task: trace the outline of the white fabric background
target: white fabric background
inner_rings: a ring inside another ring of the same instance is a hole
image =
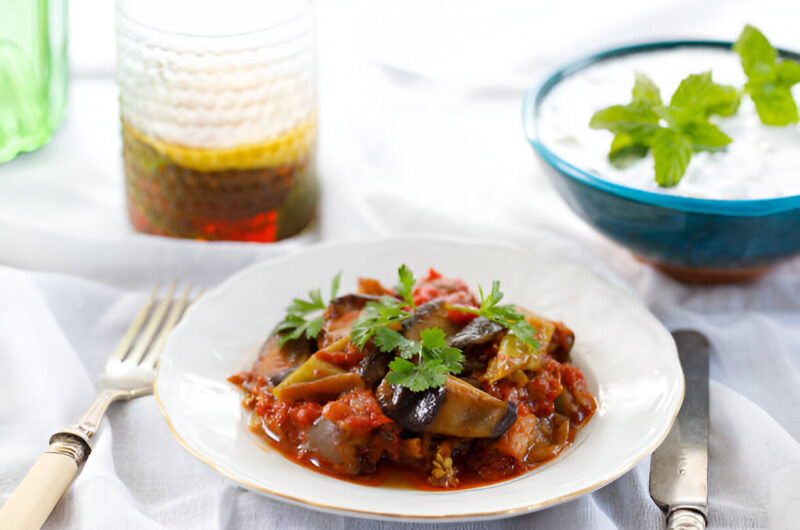
[[[77,419],[93,396],[93,384],[109,352],[144,298],[144,291],[157,280],[182,277],[209,287],[242,267],[320,240],[345,240],[418,233],[450,234],[508,241],[584,264],[622,288],[634,290],[669,328],[694,327],[707,334],[715,348],[711,358],[710,523],[713,528],[796,528],[800,509],[800,258],[789,261],[753,284],[727,287],[690,287],[673,282],[634,260],[624,249],[602,238],[573,215],[545,180],[521,130],[520,107],[524,92],[558,63],[604,47],[647,39],[690,37],[733,39],[747,21],[761,27],[776,44],[800,50],[796,26],[800,9],[792,1],[723,1],[581,2],[505,1],[374,2],[343,0],[320,3],[320,163],[324,193],[317,227],[301,239],[274,245],[178,241],[132,234],[125,217],[113,61],[113,4],[103,0],[86,0],[71,4],[72,80],[68,118],[49,146],[0,167],[0,504],[46,445],[48,435]],[[182,450],[167,429],[151,396],[112,407],[89,460],[47,524],[47,528],[330,528],[387,529],[420,527],[328,515],[262,498],[231,484]],[[664,522],[647,494],[648,459],[619,480],[577,500],[535,514],[475,525],[440,525],[449,528],[659,528]]]

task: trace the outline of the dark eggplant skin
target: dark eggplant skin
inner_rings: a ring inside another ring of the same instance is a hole
[[[385,380],[379,385],[375,392],[378,401],[384,413],[404,428],[413,432],[426,432],[468,438],[496,438],[501,436],[513,425],[517,418],[517,403],[502,401],[484,392],[453,376],[448,376],[447,383],[443,386],[416,392],[400,385],[394,385]]]
[[[273,386],[277,386],[297,368],[291,367],[272,374],[266,378],[269,384]]]
[[[314,344],[310,340],[304,337],[288,341],[281,347],[280,343],[281,335],[273,332],[267,339],[262,346],[258,356],[251,369],[255,374],[260,375],[269,381],[271,385],[276,385],[291,373],[294,369],[305,361],[315,351]]]
[[[385,377],[389,370],[388,364],[395,358],[395,351],[384,352],[379,349],[370,343],[368,343],[363,350],[363,356],[356,371],[370,388],[373,387]]]
[[[375,392],[378,401],[384,413],[404,428],[414,432],[423,432],[428,425],[435,419],[445,400],[446,390],[444,386],[416,392],[400,385],[393,385],[384,379]]]
[[[474,345],[485,343],[493,339],[506,329],[502,326],[484,317],[477,317],[454,335],[448,340],[449,346],[465,350]]]
[[[350,333],[352,325],[359,313],[369,301],[379,301],[379,297],[354,293],[339,296],[330,302],[323,314],[324,321],[321,332],[318,336],[317,341],[317,346],[321,349],[326,347]]]
[[[497,423],[494,431],[491,438],[498,438],[504,434],[516,421],[518,416],[517,409],[517,404],[513,402],[507,402],[507,407],[504,415],[501,420]]]
[[[408,340],[420,341],[420,332],[426,329],[437,327],[443,330],[446,336],[450,336],[457,332],[460,326],[448,319],[448,311],[442,299],[435,299],[418,306],[412,317],[403,323],[402,333]]]

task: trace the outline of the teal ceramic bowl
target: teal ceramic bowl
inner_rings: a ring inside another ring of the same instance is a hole
[[[552,182],[569,206],[582,218],[606,236],[630,249],[639,258],[654,265],[669,275],[684,281],[704,283],[724,283],[752,279],[764,273],[775,264],[800,254],[800,195],[768,199],[744,200],[714,200],[663,194],[636,189],[604,180],[556,155],[541,138],[538,123],[542,104],[549,94],[562,80],[594,64],[623,56],[681,47],[730,48],[733,43],[720,41],[669,41],[622,47],[599,53],[569,64],[559,69],[528,93],[523,103],[523,123],[526,136],[541,160]],[[800,62],[800,54],[781,50],[783,56]]]

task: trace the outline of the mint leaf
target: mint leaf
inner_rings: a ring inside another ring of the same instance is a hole
[[[655,134],[651,146],[654,155],[656,180],[660,186],[669,187],[676,185],[680,180],[685,172],[692,154],[692,144],[689,138],[676,129],[668,128],[662,128]]]
[[[777,72],[778,82],[783,85],[792,86],[800,81],[800,64],[790,60],[786,60],[777,65]]]
[[[742,65],[746,75],[750,78],[771,77],[777,58],[777,52],[763,34],[757,28],[747,24],[732,48],[740,55]]]
[[[395,292],[401,296],[412,308],[416,308],[413,298],[413,289],[416,283],[411,270],[404,264],[398,269],[399,284],[394,288]]]
[[[755,85],[747,84],[747,89],[755,104],[759,117],[764,124],[775,126],[783,126],[798,122],[798,109],[789,87],[774,83],[763,83]]]
[[[615,167],[619,169],[623,169],[639,159],[645,157],[649,149],[642,139],[638,140],[626,133],[619,133],[614,136],[608,156],[609,162]]]
[[[636,104],[629,105],[616,105],[598,111],[592,116],[589,126],[594,129],[607,129],[617,134],[622,133],[626,133],[633,136],[643,136],[654,131],[658,128],[659,116],[649,107],[643,106]]]
[[[753,101],[760,119],[765,125],[783,126],[799,121],[798,109],[790,88],[800,81],[800,65],[792,61],[779,59],[777,52],[762,33],[754,27],[747,25],[732,48],[740,55],[742,66],[749,79],[744,88]]]
[[[651,105],[661,105],[662,101],[660,93],[660,90],[651,79],[644,74],[637,72],[635,74],[635,83],[632,93],[633,103],[641,103]]]
[[[627,105],[615,105],[595,112],[590,122],[590,127],[610,130],[614,135],[608,157],[611,164],[621,169],[642,158],[652,149],[655,162],[655,181],[662,186],[673,186],[679,182],[685,172],[693,151],[712,151],[721,149],[731,142],[730,138],[707,119],[712,115],[729,116],[737,111],[740,101],[740,93],[733,87],[714,83],[710,71],[691,75],[683,79],[671,98],[668,106],[663,104],[658,87],[644,74],[636,73],[636,79],[632,93],[632,102]],[[533,336],[522,324],[522,336]],[[787,75],[795,74],[787,71]]]
[[[717,115],[724,117],[730,116],[736,113],[739,107],[741,99],[740,91],[734,87],[729,85],[724,85],[712,84],[705,95],[706,116]]]
[[[671,99],[670,106],[681,109],[693,118],[706,118],[713,114],[728,116],[736,112],[740,100],[738,92],[734,87],[715,84],[712,80],[711,72],[707,71],[700,74],[693,74],[682,80]]]
[[[694,152],[703,151],[714,151],[723,148],[733,141],[715,125],[709,122],[692,122],[683,127],[681,131],[688,138],[691,143],[691,147]]]

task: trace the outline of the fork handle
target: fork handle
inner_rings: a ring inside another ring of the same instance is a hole
[[[87,441],[74,434],[61,432],[51,437],[49,449],[41,455],[0,511],[0,528],[10,528],[22,530],[38,530],[44,523],[76,475],[79,467],[87,457],[91,449]]]

